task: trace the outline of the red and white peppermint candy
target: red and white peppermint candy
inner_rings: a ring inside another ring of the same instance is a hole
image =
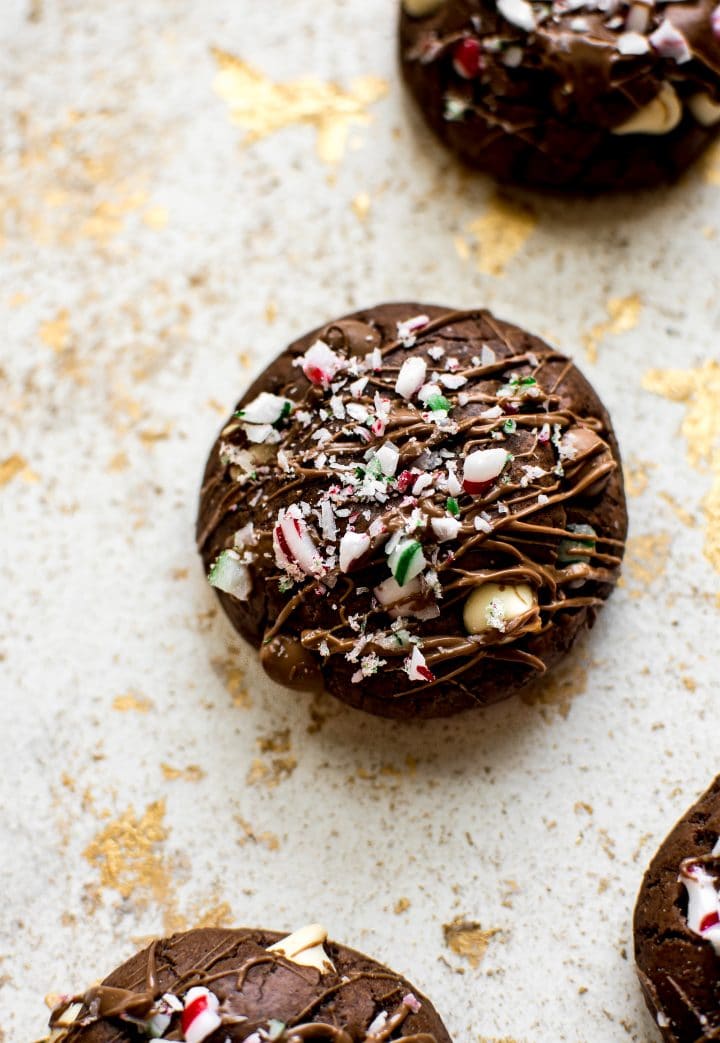
[[[711,15],[711,26],[713,33],[716,38],[720,39],[720,4],[713,11]]]
[[[346,366],[346,360],[331,349],[322,341],[318,340],[306,351],[301,361],[303,373],[311,383],[327,388],[338,372]]]
[[[425,360],[418,357],[413,357],[405,360],[402,365],[396,381],[395,391],[406,399],[412,398],[420,389],[424,385],[427,368]]]
[[[502,472],[508,460],[508,453],[502,448],[492,448],[485,450],[478,450],[468,455],[465,459],[463,473],[463,490],[473,496],[483,492]]]
[[[687,39],[681,31],[677,29],[669,19],[665,18],[660,25],[648,38],[652,47],[661,57],[674,60],[678,64],[682,64],[692,59],[692,53]]]
[[[690,858],[683,861],[680,867],[679,881],[685,886],[688,896],[687,924],[692,931],[711,943],[716,953],[720,954],[720,895],[717,889],[718,879],[707,870],[700,860]]]
[[[347,531],[342,537],[340,541],[339,556],[339,563],[341,571],[347,573],[350,571],[354,563],[360,559],[370,548],[371,542],[370,536],[364,532]]]
[[[403,997],[402,1004],[406,1007],[413,1013],[417,1014],[421,1010],[422,1004],[413,993],[408,993]]]
[[[218,1013],[219,1001],[217,997],[205,987],[195,987],[190,989],[184,998],[184,1008],[181,1018],[181,1026],[185,1043],[201,1043],[221,1026],[222,1020]]]
[[[428,316],[424,315],[419,315],[410,318],[402,322],[397,322],[397,331],[398,339],[407,347],[412,347],[416,341],[416,333],[423,329],[430,321]]]
[[[476,78],[484,66],[480,41],[472,37],[465,37],[454,46],[452,59],[455,72],[464,79],[470,80]]]
[[[413,680],[430,682],[435,680],[435,676],[426,664],[425,658],[418,647],[414,646],[411,656],[405,662],[404,667],[410,679]]]
[[[277,566],[294,574],[301,573],[318,576],[322,575],[325,570],[318,549],[309,533],[299,508],[294,505],[279,512],[278,519],[273,531],[273,544]]]

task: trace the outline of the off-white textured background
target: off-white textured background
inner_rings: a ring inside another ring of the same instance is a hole
[[[147,935],[196,922],[223,921],[285,929],[320,918],[335,936],[401,969],[433,997],[456,1041],[649,1041],[655,1037],[632,974],[630,917],[642,870],[666,831],[716,771],[719,576],[708,557],[713,475],[679,428],[690,417],[689,440],[717,437],[706,389],[718,388],[720,158],[711,158],[672,191],[571,204],[515,194],[501,204],[488,183],[462,174],[424,131],[400,90],[394,58],[394,4],[389,0],[92,0],[1,0],[2,95],[0,422],[2,834],[0,845],[0,1041],[28,1041],[43,1035],[46,993],[84,987],[129,955]],[[575,353],[613,413],[632,480],[632,534],[625,582],[567,668],[531,697],[448,722],[402,726],[274,688],[218,611],[193,550],[193,526],[200,472],[216,430],[253,374],[295,335],[350,308],[394,298],[491,307]],[[336,163],[319,158],[315,126],[294,123],[249,145],[229,113],[238,65],[219,80],[217,48],[251,63],[277,85],[314,73],[330,109],[356,76],[387,79],[388,95],[365,107],[373,122],[354,125]],[[458,918],[473,961],[446,944],[443,927]],[[674,389],[674,403],[643,386]],[[687,370],[672,380],[651,368]]]

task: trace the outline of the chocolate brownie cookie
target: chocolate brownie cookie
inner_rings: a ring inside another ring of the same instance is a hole
[[[324,928],[312,924],[287,937],[264,930],[197,929],[152,944],[82,995],[63,997],[51,1013],[52,1043],[135,1043],[148,1038],[203,1043],[311,1043],[450,1043],[450,1038],[435,1009],[405,979],[356,951],[327,941]]]
[[[655,1018],[664,1039],[673,1043],[697,1043],[720,1039],[720,780],[718,776],[707,791],[676,825],[649,866],[640,889],[634,916],[635,953],[639,977],[648,1007]]]
[[[720,7],[717,0],[684,0],[672,3],[648,0],[440,0],[402,0],[399,46],[405,79],[431,127],[464,161],[505,181],[557,188],[592,190],[645,186],[676,178],[717,134],[720,129]]]
[[[271,678],[294,689],[321,687],[355,707],[390,717],[441,716],[501,699],[540,674],[568,651],[578,633],[588,627],[617,581],[626,531],[626,512],[618,450],[608,415],[593,390],[571,361],[539,339],[480,310],[458,311],[415,304],[383,305],[336,320],[293,343],[262,374],[244,396],[212,449],[203,484],[196,536],[210,578],[234,627],[260,649],[262,663]]]

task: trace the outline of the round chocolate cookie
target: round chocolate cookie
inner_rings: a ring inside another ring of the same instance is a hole
[[[319,925],[310,925],[286,937],[270,931],[242,929],[196,929],[152,944],[83,994],[60,998],[50,1017],[52,1043],[137,1043],[144,1039],[184,1040],[188,1043],[312,1043],[450,1043],[450,1038],[434,1007],[402,977],[354,950],[326,941],[326,930]]]
[[[720,1039],[720,780],[718,776],[707,791],[676,825],[649,866],[640,889],[634,915],[635,954],[639,977],[647,1004],[657,1023],[664,1039],[673,1043],[697,1043]]]
[[[400,49],[404,76],[431,127],[466,162],[505,181],[555,188],[594,190],[645,186],[676,178],[717,134],[720,127],[720,7],[717,0],[631,0],[401,0]]]
[[[234,627],[261,650],[261,662],[272,679],[297,690],[322,687],[353,706],[390,717],[441,716],[501,699],[537,676],[568,651],[578,633],[589,626],[617,581],[626,531],[626,512],[619,456],[608,415],[591,387],[570,360],[537,338],[480,310],[462,312],[414,304],[383,305],[337,320],[295,342],[256,379],[219,436],[206,468],[197,529],[198,542],[209,576]]]

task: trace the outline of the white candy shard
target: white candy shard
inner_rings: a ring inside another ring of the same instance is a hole
[[[688,100],[687,104],[690,111],[697,122],[704,126],[713,126],[720,121],[720,104],[712,100],[708,94],[704,93],[698,93],[691,96]]]
[[[322,974],[335,969],[333,964],[324,949],[323,944],[327,939],[327,931],[321,924],[311,924],[294,932],[290,935],[268,947],[268,952],[276,952],[292,962],[302,966],[306,966],[314,968]]]
[[[371,543],[370,536],[364,532],[359,532],[347,531],[340,540],[339,563],[341,571],[346,573],[350,571],[353,564],[365,554],[370,549]]]
[[[465,604],[463,617],[466,630],[472,634],[480,634],[494,629],[504,633],[508,624],[531,611],[536,605],[535,593],[529,584],[509,584],[487,583],[473,590]]]
[[[261,392],[256,398],[239,410],[243,423],[252,424],[274,424],[290,411],[292,404],[291,400],[281,396],[265,392]]]
[[[713,11],[711,15],[711,26],[713,34],[716,38],[720,39],[720,4]]]
[[[650,44],[661,57],[674,60],[678,65],[692,60],[692,52],[687,39],[681,31],[676,28],[668,18],[664,18],[660,25],[649,37]]]
[[[410,399],[424,385],[427,368],[425,360],[418,357],[413,357],[405,360],[402,365],[396,381],[395,391],[406,399]]]
[[[201,1043],[221,1026],[222,1020],[218,1013],[219,1005],[218,998],[205,987],[195,987],[190,989],[184,998],[184,1008],[181,1020],[184,1043]]]
[[[620,54],[627,56],[636,56],[645,54],[650,51],[650,45],[647,37],[636,31],[626,31],[619,36],[617,40],[617,48]]]
[[[233,550],[224,550],[219,556],[209,573],[208,580],[212,586],[240,600],[247,600],[252,590],[252,581],[248,567],[241,561],[238,553]]]
[[[456,538],[461,528],[461,523],[458,519],[442,517],[443,518],[432,518],[431,523],[432,528],[440,543]]]
[[[536,27],[536,18],[532,5],[526,0],[497,0],[497,10],[507,21],[529,33],[534,31]]]
[[[400,454],[396,446],[388,442],[383,445],[376,453],[375,456],[380,466],[382,472],[385,476],[390,477],[394,476],[397,470]]]
[[[505,449],[498,448],[478,450],[469,454],[464,461],[463,476],[463,487],[466,492],[473,493],[478,492],[482,486],[493,480],[501,474],[508,460],[508,455]]]
[[[720,956],[720,895],[717,890],[718,880],[699,862],[691,858],[683,861],[680,867],[679,881],[684,885],[688,895],[687,923],[690,930],[712,944],[716,953]]]
[[[613,128],[612,133],[616,135],[635,134],[663,135],[668,133],[676,127],[682,118],[683,111],[682,106],[677,94],[672,86],[667,82],[662,85],[658,94],[652,101],[638,111],[620,126]]]

